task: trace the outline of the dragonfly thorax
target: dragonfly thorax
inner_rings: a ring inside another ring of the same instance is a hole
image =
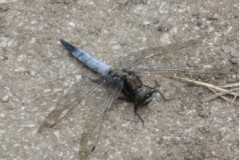
[[[152,100],[153,99],[152,96],[153,93],[158,91],[159,90],[155,89],[158,85],[157,85],[153,88],[150,87],[143,84],[139,76],[134,72],[129,70],[123,69],[124,70],[116,71],[111,71],[111,75],[114,77],[118,77],[118,78],[122,79],[123,83],[123,87],[121,91],[121,92],[127,97],[125,98],[134,103],[134,112],[142,122],[142,124],[144,124],[144,120],[141,117],[137,112],[138,108],[141,106],[143,106],[149,104]]]
[[[126,96],[126,98],[134,103],[139,106],[144,105],[146,105],[152,101],[152,93],[156,90],[143,84],[140,78],[135,72],[124,69],[122,70],[113,70],[110,75],[113,77],[118,77],[122,79],[123,81],[123,87],[121,92]]]

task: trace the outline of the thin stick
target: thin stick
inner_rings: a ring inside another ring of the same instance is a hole
[[[166,77],[177,79],[190,83],[201,86],[214,89],[215,90],[222,92],[226,92],[229,90],[224,89],[214,85],[198,81],[191,80],[186,78],[176,77],[168,76]],[[232,92],[227,93],[234,96],[238,96],[238,94],[233,92]]]
[[[236,105],[238,105],[238,103],[234,102],[232,102],[232,100],[224,96],[219,96],[226,101]],[[215,93],[218,93],[216,91],[210,88],[209,89]]]
[[[221,96],[228,94],[233,91],[238,90],[238,88],[234,88],[223,92],[218,92],[220,93],[214,92],[217,93],[213,95],[208,97],[203,100],[204,102],[209,101],[218,97]],[[237,95],[236,93],[235,97]]]
[[[234,102],[237,97],[237,95],[235,95],[232,101],[232,104]],[[238,96],[239,94],[239,89],[237,92]]]
[[[219,86],[222,88],[226,88],[239,87],[239,83],[234,83],[232,84],[225,85],[223,86]]]
[[[239,89],[238,88],[234,88],[230,90],[227,90],[217,86],[210,84],[202,82],[192,80],[185,78],[177,77],[167,76],[167,77],[176,79],[181,80],[185,82],[191,83],[197,85],[208,88],[209,89],[215,93],[214,95],[209,98],[208,98],[203,101],[208,101],[218,97],[218,96],[227,101],[228,102],[232,103],[233,104],[238,105],[238,103],[234,102],[237,97],[239,96],[239,92],[232,92]],[[224,94],[229,94],[234,96],[234,98],[232,99],[230,99],[222,95],[226,95]],[[225,87],[226,87],[238,86],[238,83],[234,83],[236,84],[225,85]],[[220,93],[216,92],[219,91]]]

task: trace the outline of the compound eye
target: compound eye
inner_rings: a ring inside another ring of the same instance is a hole
[[[145,98],[149,98],[150,96],[151,95],[147,94],[146,93]]]

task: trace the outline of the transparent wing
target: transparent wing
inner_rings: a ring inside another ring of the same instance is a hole
[[[197,71],[200,72],[202,71],[192,67],[186,67],[186,64],[189,59],[189,57],[194,56],[196,47],[196,45],[202,42],[198,39],[195,40],[189,40],[184,42],[176,43],[165,46],[144,49],[139,51],[140,52],[130,53],[128,57],[123,57],[120,59],[122,67],[129,70],[139,73],[159,73],[168,72],[166,73],[173,72],[191,72],[193,73]]]
[[[63,119],[67,116],[67,117],[76,118],[78,121],[77,117],[81,116],[82,124],[81,128],[80,145],[79,156],[82,158],[86,158],[91,152],[97,142],[99,133],[101,129],[102,123],[101,123],[106,113],[110,108],[115,99],[118,97],[121,92],[123,81],[119,80],[120,81],[114,81],[107,77],[99,77],[97,78],[83,77],[80,81],[70,88],[66,95],[62,97],[57,103],[53,111],[51,111],[44,121],[42,125],[39,127],[38,132],[40,133],[47,129],[51,128],[57,124]],[[76,113],[80,111],[82,113]]]
[[[96,143],[97,143],[100,130],[101,130],[102,124],[103,119],[106,114],[106,113],[110,108],[115,99],[118,97],[121,92],[122,86],[123,86],[123,82],[122,81],[117,84],[117,85],[113,83],[114,84],[105,84],[108,85],[103,88],[105,88],[104,90],[100,89],[97,89],[91,97],[99,96],[98,97],[98,101],[91,102],[91,106],[93,106],[97,109],[90,110],[92,111],[89,113],[85,123],[85,125],[83,129],[84,130],[82,135],[80,139],[80,144],[79,157],[83,159],[87,157],[95,147]],[[110,90],[106,90],[106,88],[111,88]]]
[[[69,114],[75,107],[79,105],[82,100],[93,93],[96,89],[102,85],[103,85],[104,81],[97,83],[93,83],[90,78],[86,77],[83,77],[81,80],[72,87],[69,90],[67,94],[62,97],[61,98],[57,103],[56,106],[53,111],[50,112],[40,127],[39,126],[38,132],[40,133],[45,130],[51,128],[56,125],[59,121]]]

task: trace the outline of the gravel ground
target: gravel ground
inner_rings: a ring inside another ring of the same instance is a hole
[[[143,75],[143,81],[152,87],[156,79],[163,89],[172,99],[164,102],[159,95],[155,94],[153,102],[138,111],[145,121],[144,129],[141,123],[133,113],[133,106],[127,102],[117,101],[104,119],[103,124],[95,150],[86,158],[79,156],[80,140],[87,117],[82,110],[88,107],[93,109],[100,104],[78,108],[71,114],[53,128],[41,134],[37,132],[39,127],[58,101],[81,75],[87,74],[89,70],[68,55],[66,50],[59,43],[60,37],[68,40],[81,47],[109,64],[120,57],[134,55],[139,49],[157,47],[198,38],[201,43],[179,54],[168,54],[172,56],[163,58],[161,63],[168,63],[176,67],[182,66],[215,67],[222,72],[217,75],[196,75],[191,78],[218,85],[222,85],[238,82],[238,60],[239,10],[238,1],[220,0],[202,1],[189,0],[185,1],[172,0],[168,1],[158,0],[129,0],[103,1],[81,0],[0,0],[0,120],[0,159],[8,160],[35,159],[57,159],[126,160],[203,160],[238,160],[238,127],[239,115],[238,106],[227,102],[219,98],[206,102],[201,101],[212,94],[209,90],[167,78],[162,75]],[[93,100],[99,98],[93,96]]]

